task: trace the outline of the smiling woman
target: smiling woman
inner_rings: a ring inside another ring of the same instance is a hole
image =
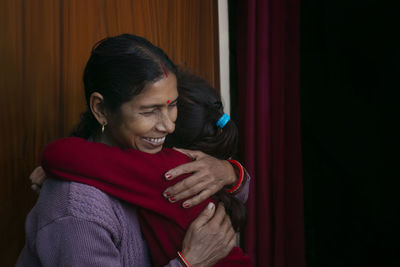
[[[166,136],[174,131],[177,117],[177,69],[174,64],[162,50],[139,36],[125,34],[119,36],[106,38],[95,45],[84,72],[84,80],[87,109],[72,135],[89,140],[91,144],[102,143],[106,150],[118,147],[124,150],[137,150],[148,155],[160,152]],[[75,182],[47,179],[42,188],[39,199],[27,217],[26,226],[26,243],[16,266],[150,266],[150,260],[145,241],[142,236],[135,208],[123,201],[118,200],[95,187]],[[189,226],[182,244],[180,256],[185,258],[195,266],[210,266],[226,256],[236,243],[235,232],[222,204],[216,208],[213,204],[207,207]],[[232,185],[237,180],[234,169],[227,161],[204,155],[194,163],[189,163],[183,168],[189,173],[197,173],[185,180],[184,184],[192,186],[185,188],[179,183],[168,189],[171,203],[187,197],[197,198],[190,205],[194,205],[202,199],[207,198],[224,187]],[[81,146],[77,148],[77,156],[73,158],[69,157],[65,163],[65,167],[73,161],[78,161],[79,166],[97,171],[101,169],[102,174],[113,171],[99,165],[95,159],[84,155],[85,148]],[[177,258],[170,258],[164,266],[182,266],[181,261]],[[147,170],[141,167],[135,181],[140,184],[142,176]],[[175,169],[175,173],[168,176],[178,175],[179,171]]]
[[[175,130],[175,123],[177,116],[177,100],[178,96],[176,76],[172,74],[165,76],[156,82],[147,84],[141,93],[128,102],[122,104],[117,114],[112,113],[102,112],[103,98],[99,93],[92,94],[90,102],[95,118],[105,126],[104,132],[97,141],[113,146],[118,146],[122,148],[131,148],[149,153],[156,153],[160,151],[167,135],[171,133]],[[174,101],[168,103],[169,99],[174,99]]]

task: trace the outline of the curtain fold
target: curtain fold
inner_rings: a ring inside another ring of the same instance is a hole
[[[238,1],[238,12],[237,31],[238,95],[239,121],[241,133],[241,150],[242,160],[252,177],[251,191],[248,203],[249,218],[244,237],[244,246],[247,253],[252,257],[255,266],[266,267],[270,266],[277,267],[286,266],[305,267],[304,236],[303,194],[301,172],[299,70],[299,10],[299,0],[249,0],[247,1]]]

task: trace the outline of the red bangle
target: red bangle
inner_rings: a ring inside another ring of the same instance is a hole
[[[187,267],[191,267],[187,260],[185,259],[180,251],[177,252],[177,253],[179,257],[183,264]]]
[[[239,172],[239,177],[238,181],[235,186],[229,189],[226,189],[226,192],[231,193],[235,192],[240,186],[242,184],[244,177],[244,173],[242,165],[238,162],[238,161],[229,159],[228,162],[229,162],[233,164],[238,168]]]

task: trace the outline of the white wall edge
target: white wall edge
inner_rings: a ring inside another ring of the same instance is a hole
[[[222,101],[224,105],[224,111],[230,115],[230,85],[229,62],[229,29],[228,6],[228,0],[218,0],[218,10],[219,40],[220,74],[220,85]]]

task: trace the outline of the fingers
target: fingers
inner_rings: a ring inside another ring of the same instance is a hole
[[[220,202],[213,217],[210,221],[209,223],[212,224],[217,225],[219,227],[222,223],[224,219],[226,214],[224,205]]]
[[[163,192],[163,196],[168,199],[172,203],[184,199],[191,197],[184,202],[182,206],[186,208],[196,205],[210,197],[217,192],[219,187],[211,180],[204,177],[200,174],[197,173],[187,178],[168,188]]]
[[[208,223],[215,213],[215,204],[211,202],[207,205],[207,206],[199,215],[191,224],[188,231],[190,230],[197,229]]]
[[[229,253],[230,251],[236,244],[237,235],[232,226],[230,218],[228,214],[225,214],[220,230],[223,234],[224,232],[224,245],[226,248],[226,252]]]
[[[231,238],[228,242],[227,247],[226,245],[227,253],[229,253],[231,251],[233,247],[237,245],[237,235],[238,234],[234,233]]]
[[[31,174],[29,178],[33,184],[36,184],[41,185],[45,179],[45,173],[42,167],[41,166],[37,166]]]
[[[182,207],[185,208],[189,208],[193,206],[197,205],[207,199],[212,195],[214,194],[209,190],[203,190],[197,195],[183,202]]]
[[[236,181],[235,171],[230,163],[226,161],[217,159],[205,154],[202,152],[183,149],[178,150],[188,154],[194,158],[196,158],[196,161],[186,163],[168,171],[165,175],[166,179],[169,180],[173,179],[183,174],[192,173],[192,175],[168,188],[163,192],[163,196],[171,202],[175,202],[183,199],[187,199],[182,205],[185,209],[196,205],[214,194],[221,189],[222,189],[225,184],[230,184],[232,179],[225,178],[232,176],[234,181]],[[229,175],[230,171],[234,174]]]
[[[226,215],[224,219],[223,225],[220,227],[222,228],[221,231],[225,231],[225,235],[227,239],[228,242],[237,235],[236,234],[236,233],[232,226],[232,224],[229,215]]]
[[[214,203],[209,203],[209,208],[205,208],[199,216],[193,221],[188,230],[183,241],[182,252],[190,263],[197,266],[211,266],[228,254],[236,243],[236,237],[231,225],[229,217],[225,211],[224,205],[221,202],[216,209]]]
[[[163,193],[164,197],[168,198],[174,196],[176,200],[174,201],[176,201],[189,197],[196,195],[202,191],[207,189],[211,189],[212,185],[212,183],[210,186],[210,182],[199,174],[195,174],[185,179],[166,189]]]
[[[204,156],[205,154],[203,152],[195,150],[192,150],[180,148],[176,148],[174,147],[173,149],[182,153],[186,155],[194,160],[195,160]]]
[[[45,172],[41,166],[37,166],[31,174],[29,178],[30,179],[32,184],[31,187],[32,190],[39,194],[41,186],[46,178]]]
[[[201,188],[204,184],[204,179],[202,179],[201,175],[197,173],[196,173],[192,175],[183,180],[168,188],[164,191],[164,193],[168,192],[170,194],[168,195],[172,195],[176,196],[184,191],[189,190],[195,194],[199,193],[201,190]],[[167,196],[166,194],[163,195]]]
[[[193,173],[202,169],[203,165],[202,162],[194,161],[192,162],[187,163],[177,166],[177,167],[166,172],[165,177],[167,180],[171,180],[183,174]]]
[[[226,214],[224,206],[222,202],[220,202],[216,211],[213,218],[209,221],[208,225],[210,225],[210,227],[214,229],[218,229],[215,238],[216,240],[220,240],[220,243],[224,248],[227,255],[236,243],[236,235],[231,223],[230,218],[228,214]]]

